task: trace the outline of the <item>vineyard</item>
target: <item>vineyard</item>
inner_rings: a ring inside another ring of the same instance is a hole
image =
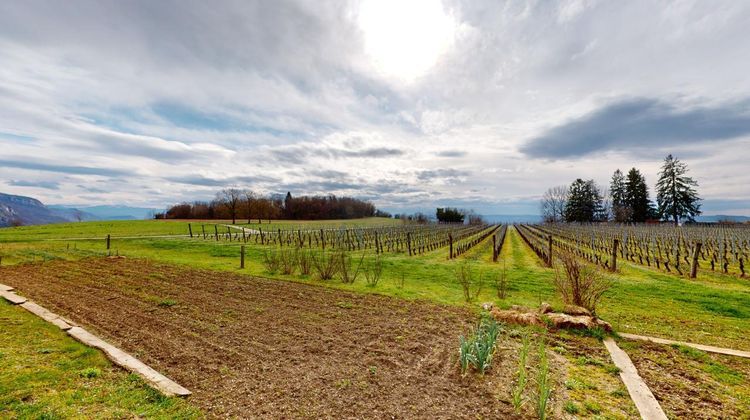
[[[323,250],[362,251],[371,251],[377,254],[390,253],[400,253],[412,256],[419,255],[445,248],[450,259],[460,256],[499,230],[499,225],[485,225],[442,224],[420,225],[386,226],[347,228],[265,228],[251,229],[232,225],[204,224],[194,231],[192,225],[188,225],[189,237],[215,241],[239,242],[245,244],[263,245],[281,248],[288,247]],[[496,238],[495,243],[503,244]],[[505,226],[502,230],[504,236]]]
[[[689,273],[691,277],[695,277],[698,269],[722,273],[746,278],[746,264],[750,255],[750,229],[746,227],[728,227],[686,226],[682,227],[651,225],[602,225],[548,224],[546,225],[521,225],[518,230],[524,240],[546,263],[551,264],[551,255],[555,250],[568,252],[608,269],[615,270],[618,258],[637,264],[681,275]]]

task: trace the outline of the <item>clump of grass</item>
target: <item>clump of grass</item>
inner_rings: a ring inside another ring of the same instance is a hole
[[[163,307],[170,307],[174,306],[178,303],[176,300],[172,299],[163,299],[158,302],[158,306]]]
[[[574,415],[579,413],[580,409],[578,405],[571,401],[567,401],[564,405],[563,407],[564,411],[570,414]]]
[[[382,275],[383,267],[383,263],[379,254],[375,258],[375,259],[370,265],[366,266],[363,272],[367,286],[370,287],[375,287],[378,283]]]
[[[549,365],[544,342],[541,342],[539,348],[539,367],[537,373],[537,396],[536,411],[537,417],[541,420],[547,419],[547,407],[552,391],[549,375]]]
[[[602,410],[602,407],[597,403],[593,401],[585,401],[584,403],[584,407],[585,407],[587,411],[593,414],[600,414]]]
[[[91,379],[99,377],[101,374],[101,370],[98,368],[90,367],[81,370],[78,372],[79,376],[84,378]]]
[[[530,346],[530,339],[527,333],[522,338],[522,346],[519,353],[518,367],[516,373],[516,380],[511,392],[512,402],[516,414],[521,414],[521,408],[524,402],[523,395],[528,380],[527,363]]]
[[[500,328],[496,321],[489,317],[483,317],[474,332],[468,339],[463,336],[459,336],[459,362],[462,374],[465,374],[471,366],[482,375],[490,369],[495,351],[495,347]]]

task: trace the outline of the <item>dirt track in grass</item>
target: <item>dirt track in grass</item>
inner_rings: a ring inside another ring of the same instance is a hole
[[[456,364],[457,336],[468,330],[476,317],[463,309],[370,295],[362,295],[307,285],[159,264],[143,260],[117,259],[93,259],[76,262],[57,262],[1,268],[1,281],[17,288],[22,294],[84,326],[131,353],[195,393],[190,399],[212,417],[239,416],[286,418],[292,417],[443,418],[471,417],[512,418],[512,406],[497,394],[509,384],[514,361],[500,356],[490,375],[460,377]]]

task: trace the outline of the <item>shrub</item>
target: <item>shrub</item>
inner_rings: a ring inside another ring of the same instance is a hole
[[[295,249],[294,251],[290,250],[282,250],[277,254],[279,257],[279,262],[282,274],[287,275],[293,274],[297,264],[298,251]]]
[[[507,295],[508,286],[507,275],[506,267],[504,261],[502,270],[499,275],[495,279],[495,286],[498,298],[501,299],[505,299]]]
[[[378,254],[373,262],[368,266],[364,270],[363,274],[364,274],[367,286],[371,287],[375,287],[378,283],[382,275],[383,267],[383,263],[379,254]]]
[[[603,295],[611,286],[611,282],[603,276],[600,270],[591,265],[580,262],[577,258],[569,254],[563,253],[560,257],[560,262],[556,268],[556,273],[554,282],[557,290],[565,303],[583,307],[594,313],[597,305]]]
[[[267,272],[271,273],[275,273],[279,270],[280,264],[280,259],[277,253],[272,251],[266,251],[263,255],[263,263]]]
[[[470,266],[466,260],[456,267],[455,273],[456,279],[462,289],[465,301],[470,302],[477,298],[483,286],[482,276],[480,272],[479,277],[475,279]]]
[[[312,261],[313,257],[310,251],[304,251],[304,250],[298,253],[297,260],[297,264],[301,275],[309,275],[312,270]]]
[[[358,261],[355,262],[351,255],[343,251],[340,251],[335,255],[339,262],[339,274],[342,282],[346,284],[353,284],[356,280],[362,268],[365,254],[363,253]]]
[[[319,254],[312,257],[312,265],[317,275],[320,280],[331,280],[339,271],[339,260],[333,255],[322,252]]]

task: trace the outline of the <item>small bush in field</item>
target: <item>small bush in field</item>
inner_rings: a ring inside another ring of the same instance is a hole
[[[495,284],[497,295],[499,299],[505,299],[507,295],[508,286],[507,273],[504,261],[502,270],[498,276],[495,280]]]
[[[296,261],[301,275],[309,275],[312,270],[312,255],[310,251],[303,250],[299,252],[298,256]]]
[[[295,249],[294,251],[290,250],[281,250],[278,254],[279,258],[279,262],[282,274],[287,275],[293,274],[297,264],[298,251]]]
[[[574,256],[569,254],[563,253],[560,258],[560,262],[556,268],[556,273],[554,282],[557,290],[565,303],[583,307],[594,313],[597,305],[603,295],[611,286],[611,282],[605,278],[599,269],[591,265],[583,263]]]
[[[339,266],[339,275],[343,283],[350,284],[354,283],[362,269],[365,254],[363,253],[358,260],[354,260],[351,255],[341,250],[336,256]]]
[[[271,273],[275,273],[279,270],[280,266],[280,259],[277,253],[272,251],[266,251],[263,255],[263,263],[265,268],[267,272]]]
[[[456,281],[458,282],[462,289],[465,301],[470,302],[477,298],[483,287],[483,281],[481,273],[478,277],[475,277],[468,262],[465,261],[458,265],[455,271]]]
[[[379,254],[378,254],[373,262],[369,265],[365,267],[363,272],[367,286],[371,287],[375,287],[378,283],[382,275],[383,267],[383,263]]]
[[[339,264],[339,260],[333,255],[322,252],[312,257],[312,265],[317,276],[321,280],[331,280],[337,275],[340,269]]]

